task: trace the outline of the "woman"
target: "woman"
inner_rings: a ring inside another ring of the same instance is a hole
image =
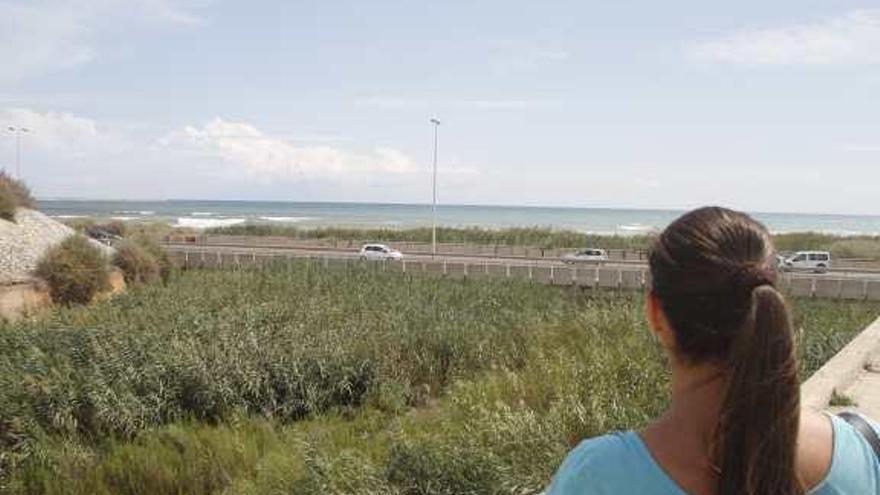
[[[775,287],[774,251],[767,229],[745,214],[716,207],[696,209],[676,220],[659,237],[650,256],[652,287],[647,297],[646,312],[653,333],[668,354],[671,368],[671,405],[667,412],[640,432],[614,433],[582,442],[564,461],[548,490],[548,495],[586,494],[797,495],[856,494],[861,495],[880,494],[880,463],[865,438],[840,418],[800,409],[799,384],[793,330],[785,301]]]

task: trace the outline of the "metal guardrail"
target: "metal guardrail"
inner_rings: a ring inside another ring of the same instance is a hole
[[[286,237],[254,236],[203,235],[201,236],[176,236],[165,240],[167,245],[225,248],[255,248],[350,252],[356,252],[365,242],[356,240],[300,239]],[[523,246],[460,244],[440,243],[437,254],[450,257],[493,258],[523,260],[559,260],[566,254],[573,252],[574,248],[558,248],[548,249]],[[873,273],[880,274],[880,262],[860,259],[856,260],[842,259],[835,261],[829,272],[842,273]],[[607,249],[609,263],[643,265],[647,263],[647,252],[643,250]],[[384,242],[406,254],[421,255],[431,254],[431,245],[426,243],[400,242]],[[791,273],[809,273],[804,270],[796,270]]]
[[[197,248],[184,248],[167,245],[166,249],[178,265],[187,268],[218,267],[235,267],[279,261],[308,259],[328,267],[368,263],[382,271],[437,276],[462,279],[497,278],[517,278],[545,284],[600,289],[643,290],[650,282],[650,273],[645,266],[611,267],[599,265],[581,266],[560,266],[487,260],[482,262],[439,260],[362,261],[351,255],[330,255],[326,253],[263,253],[250,250],[237,251],[212,249],[208,246]],[[880,300],[880,279],[805,275],[787,273],[780,275],[780,288],[793,297],[859,300]]]
[[[380,242],[406,253],[415,254],[430,254],[432,250],[431,243],[401,241],[349,240],[327,239],[300,239],[278,236],[243,236],[221,235],[201,235],[199,236],[178,236],[167,239],[171,243],[204,246],[226,246],[280,248],[357,250],[365,243]],[[576,247],[564,248],[544,248],[532,246],[507,245],[503,244],[488,245],[456,243],[437,243],[438,254],[481,257],[556,259],[580,249]],[[647,261],[647,251],[638,249],[606,249],[610,261]]]

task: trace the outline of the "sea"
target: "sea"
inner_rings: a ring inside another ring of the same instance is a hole
[[[59,219],[90,218],[131,222],[162,222],[174,226],[200,229],[245,224],[292,225],[307,228],[331,226],[344,227],[374,227],[399,229],[430,226],[432,221],[431,205],[420,204],[236,201],[166,200],[161,201],[93,200],[38,200],[39,207],[44,213]],[[684,212],[677,210],[511,206],[439,205],[436,212],[437,224],[443,226],[494,228],[517,227],[547,227],[602,234],[635,235],[659,230]],[[774,233],[813,231],[841,235],[880,235],[880,215],[802,214],[751,212]]]

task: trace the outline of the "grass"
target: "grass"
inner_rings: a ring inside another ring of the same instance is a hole
[[[464,243],[490,245],[520,245],[546,248],[595,246],[608,249],[621,248],[631,248],[638,249],[647,248],[650,238],[646,236],[605,236],[544,227],[524,227],[493,229],[473,227],[465,228],[437,227],[437,241],[441,243]],[[431,242],[432,232],[429,227],[405,229],[374,228],[362,229],[329,227],[309,228],[300,228],[293,226],[285,226],[254,224],[243,224],[206,230],[207,234],[232,235],[279,236],[303,239],[426,242]]]
[[[491,245],[518,245],[549,249],[556,248],[598,247],[608,249],[649,249],[652,237],[643,235],[631,236],[599,235],[541,227],[504,228],[500,229],[439,227],[437,231],[438,243],[461,243]],[[206,230],[206,234],[265,236],[277,236],[301,239],[322,239],[335,240],[431,242],[431,228],[395,229],[358,229],[327,227],[317,228],[255,224],[243,224]],[[828,250],[836,258],[851,258],[880,260],[880,237],[872,236],[843,237],[813,232],[777,234],[773,238],[778,250],[784,252],[803,250]]]
[[[833,390],[831,397],[829,401],[829,406],[836,407],[852,407],[857,405],[853,399],[847,395],[837,392],[837,390]]]
[[[643,323],[639,294],[585,294],[517,281],[457,281],[378,273],[362,265],[327,269],[299,262],[237,271],[202,271],[181,273],[167,286],[142,286],[119,298],[92,308],[61,310],[46,319],[0,327],[0,451],[6,491],[18,493],[225,493],[389,493],[394,494],[533,493],[543,487],[567,450],[581,439],[612,429],[637,428],[665,407],[666,372],[661,355]],[[804,377],[812,372],[878,314],[878,304],[795,300]]]
[[[35,202],[28,187],[21,181],[14,178],[3,170],[0,170],[0,218],[9,221],[14,221],[17,208],[32,208]]]

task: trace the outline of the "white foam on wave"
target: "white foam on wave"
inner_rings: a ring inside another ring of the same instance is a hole
[[[110,217],[112,220],[123,221],[131,221],[136,219],[136,217],[128,216],[114,216]]]
[[[223,227],[241,224],[245,222],[245,218],[205,218],[179,217],[176,224],[173,226],[200,229],[204,229],[218,227]]]
[[[189,214],[192,216],[211,216],[215,214],[212,212],[193,212]]]
[[[134,215],[149,216],[156,214],[154,211],[144,210],[122,210],[114,212],[115,213],[123,215],[131,215],[136,214]]]
[[[259,219],[261,220],[274,222],[295,223],[303,222],[313,220],[315,219],[312,217],[288,216],[260,216]]]
[[[62,219],[72,219],[83,218],[87,218],[87,216],[85,215],[71,215],[63,214],[61,215],[54,215],[50,216],[53,218]]]

